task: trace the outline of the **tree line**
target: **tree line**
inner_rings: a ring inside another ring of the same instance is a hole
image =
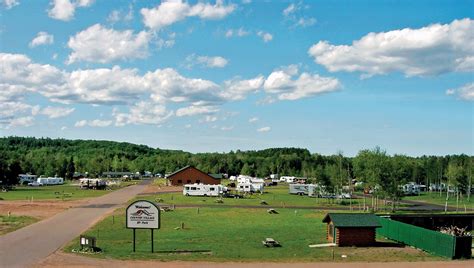
[[[18,175],[22,173],[50,176],[59,176],[72,179],[74,172],[87,172],[90,177],[97,177],[107,171],[150,172],[163,174],[170,173],[189,164],[209,173],[225,173],[230,176],[242,174],[261,177],[266,177],[273,174],[307,177],[333,190],[339,190],[354,180],[363,181],[367,187],[380,190],[378,194],[393,198],[400,196],[399,185],[409,182],[414,182],[427,185],[444,183],[452,186],[464,193],[470,188],[474,157],[462,154],[457,155],[412,157],[404,155],[390,155],[380,148],[362,150],[354,157],[344,156],[342,152],[332,155],[323,155],[300,148],[276,148],[254,151],[233,151],[226,153],[191,153],[178,150],[166,150],[122,142],[87,140],[74,140],[24,137],[0,137],[0,180],[4,183],[15,183]]]

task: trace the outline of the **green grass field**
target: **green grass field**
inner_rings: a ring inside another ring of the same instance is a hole
[[[81,189],[76,185],[71,185],[70,182],[62,185],[46,186],[37,187],[25,186],[18,186],[14,189],[7,192],[0,192],[0,200],[31,200],[32,197],[34,201],[35,200],[42,200],[46,199],[61,200],[65,200],[78,199],[101,196],[110,192],[109,190],[87,190]],[[137,182],[124,182],[119,186],[111,188],[116,189],[121,188],[135,183]]]
[[[157,259],[167,261],[172,260],[195,261],[268,261],[272,262],[285,261],[295,262],[324,261],[333,261],[333,249],[336,261],[366,261],[375,259],[385,261],[410,261],[433,260],[440,259],[417,250],[396,247],[382,248],[308,248],[309,244],[326,243],[326,227],[322,220],[325,213],[308,210],[278,209],[279,214],[268,214],[265,209],[205,208],[196,209],[188,208],[183,208],[170,212],[161,213],[161,229],[155,232],[155,252],[151,253],[150,230],[137,230],[137,252],[132,253],[132,229],[125,229],[125,218],[123,209],[118,210],[88,231],[84,234],[97,237],[97,246],[101,248],[104,252],[93,256],[101,258],[128,259]],[[267,248],[262,245],[261,241],[270,236],[283,245],[279,248]],[[77,238],[66,247],[65,251],[69,252],[79,247]],[[177,228],[184,222],[185,229]],[[385,255],[383,259],[376,258],[381,254]],[[175,251],[189,251],[185,253],[179,253]],[[340,258],[343,253],[347,258]],[[209,251],[207,252],[192,252],[194,251]]]
[[[347,207],[349,210],[350,204],[349,199],[341,200],[316,198],[312,198],[307,196],[303,196],[293,195],[288,193],[288,186],[282,185],[283,186],[271,187],[267,187],[264,194],[255,194],[249,195],[242,199],[226,198],[222,199],[223,203],[216,203],[217,197],[207,197],[185,196],[181,193],[167,193],[150,195],[140,199],[146,199],[152,201],[156,201],[162,199],[163,203],[179,205],[201,205],[209,204],[223,206],[233,206],[237,205],[242,206],[261,206],[261,202],[265,200],[269,207],[273,206],[280,207],[290,206],[313,207],[323,206],[328,207]],[[352,204],[354,209],[358,209],[359,203],[363,201],[361,200],[352,199]]]
[[[446,194],[445,192],[441,194],[437,193],[424,192],[417,196],[409,196],[403,197],[403,200],[408,200],[421,201],[434,204],[443,205],[444,207],[446,200]],[[467,209],[474,209],[474,195],[473,195],[468,203],[467,198],[466,196],[465,196],[459,199],[459,208],[464,211],[464,206],[465,204]],[[448,206],[450,206],[455,207],[457,202],[456,200],[456,196],[455,196],[451,194],[448,201]]]
[[[2,235],[16,230],[19,229],[36,222],[38,220],[34,218],[33,217],[21,216],[14,216],[0,215],[0,235]]]

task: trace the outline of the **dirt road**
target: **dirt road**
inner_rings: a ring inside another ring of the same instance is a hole
[[[193,262],[173,261],[169,262],[149,261],[130,261],[97,259],[60,252],[57,252],[37,265],[37,267],[112,267],[116,268],[121,267],[131,267],[135,268],[148,267],[173,268],[196,268],[200,267],[211,268],[299,268],[336,268],[340,267],[361,268],[378,268],[382,267],[387,268],[397,267],[410,268],[449,268],[474,267],[474,261],[455,261],[425,262],[374,262],[370,263],[364,262],[342,262],[330,263],[326,262],[308,263],[272,263],[222,262]]]
[[[24,267],[33,265],[46,257],[76,237],[81,233],[86,230],[113,210],[120,207],[126,202],[144,190],[147,182],[142,183],[144,184],[131,186],[121,189],[100,197],[92,199],[80,206],[65,211],[47,219],[0,237],[0,267]]]

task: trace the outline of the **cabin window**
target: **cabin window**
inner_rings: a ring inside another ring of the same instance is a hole
[[[189,187],[185,187],[186,190],[189,190]]]
[[[197,190],[196,187],[191,187],[191,190]]]
[[[178,180],[177,184],[178,182],[178,184],[182,184],[182,180]]]
[[[249,188],[249,186],[245,186],[245,188]]]
[[[202,182],[200,180],[196,180],[196,183],[200,184],[198,183]]]
[[[210,191],[214,191],[216,189],[212,187],[211,186]]]

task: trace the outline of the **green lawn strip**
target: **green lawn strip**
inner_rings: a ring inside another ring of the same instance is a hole
[[[11,232],[29,225],[38,221],[38,219],[32,217],[24,216],[16,216],[0,215],[0,235],[2,235]]]
[[[437,193],[432,193],[426,192],[428,193],[421,193],[420,195],[416,196],[409,196],[403,197],[403,200],[408,200],[419,201],[433,204],[442,205],[444,206],[446,201],[446,193],[442,193],[441,196]],[[463,197],[459,199],[459,207],[460,209],[464,209],[464,205],[465,205],[467,209],[473,209],[474,207],[474,197],[473,195],[468,203],[467,196],[463,196]],[[448,206],[455,207],[457,203],[456,198],[456,196],[452,195],[450,195],[448,201]]]
[[[326,225],[321,221],[325,213],[308,210],[278,209],[279,214],[269,214],[263,209],[199,208],[199,214],[196,208],[181,208],[174,211],[161,214],[161,229],[155,232],[155,253],[150,253],[150,230],[137,230],[137,252],[132,253],[132,229],[125,229],[125,222],[124,209],[119,210],[90,229],[84,234],[97,237],[97,246],[102,249],[104,253],[93,255],[102,258],[125,259],[157,259],[165,261],[177,260],[190,261],[251,261],[256,262],[267,261],[272,262],[287,261],[291,262],[326,261],[333,261],[332,248],[308,248],[309,244],[326,243]],[[409,261],[432,260],[437,259],[425,253],[416,250],[408,251],[398,247],[386,248],[334,248],[335,256],[335,261],[365,261],[369,260],[388,261]],[[281,248],[267,248],[262,245],[261,241],[268,237],[274,238],[282,244]],[[67,252],[80,248],[77,238],[64,249]],[[384,254],[384,258],[373,259],[376,253]],[[192,251],[211,251],[208,253],[193,253]],[[191,251],[184,254],[174,253],[176,251]],[[184,229],[177,228],[184,222]],[[340,258],[346,254],[349,258]]]
[[[31,200],[32,197],[34,201],[35,200],[43,200],[47,199],[64,200],[78,199],[101,196],[105,194],[110,193],[110,190],[102,190],[82,189],[77,185],[73,185],[68,183],[61,185],[54,185],[37,187],[25,186],[18,186],[11,190],[7,192],[0,192],[0,200]],[[128,182],[123,182],[118,186],[113,186],[109,189],[113,190],[125,187],[137,183],[136,181],[130,181]]]

